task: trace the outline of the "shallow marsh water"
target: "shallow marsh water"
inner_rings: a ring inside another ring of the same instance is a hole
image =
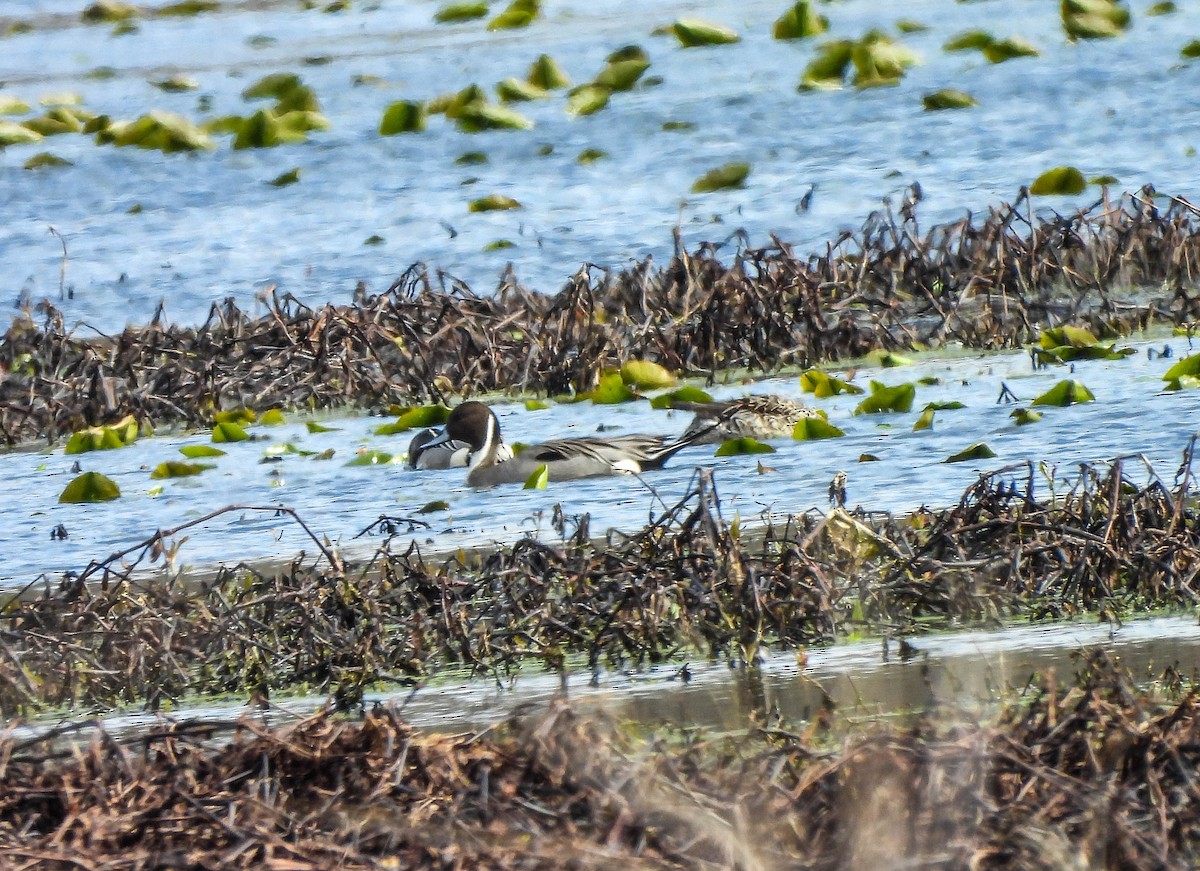
[[[255,293],[272,284],[312,304],[348,300],[358,280],[379,292],[409,264],[422,259],[488,292],[507,263],[533,288],[553,293],[584,262],[617,268],[645,255],[668,256],[676,222],[689,242],[722,240],[741,227],[760,245],[774,232],[803,252],[820,247],[916,179],[927,193],[922,221],[953,219],[1008,199],[1047,168],[1072,162],[1089,175],[1114,175],[1131,192],[1150,181],[1169,194],[1194,193],[1200,64],[1181,61],[1178,50],[1200,32],[1200,6],[1183,3],[1177,15],[1147,17],[1148,2],[1133,2],[1134,25],[1121,39],[1068,43],[1054,3],[1036,0],[984,3],[920,0],[899,6],[862,0],[819,6],[832,22],[828,37],[785,44],[770,38],[771,24],[787,4],[774,0],[688,4],[664,0],[635,4],[546,1],[544,17],[523,31],[487,33],[482,22],[436,27],[433,0],[373,0],[332,15],[293,3],[227,4],[221,13],[142,21],[137,32],[121,36],[75,21],[83,1],[6,3],[0,22],[59,12],[58,23],[0,41],[0,92],[34,103],[44,94],[72,91],[92,110],[127,119],[161,108],[200,120],[258,109],[239,95],[264,73],[296,70],[316,91],[333,126],[302,144],[234,152],[225,138],[214,152],[185,155],[96,146],[89,136],[65,135],[0,151],[0,237],[8,300],[58,298],[62,247],[46,228],[62,233],[70,256],[65,277],[75,296],[60,303],[68,321],[107,331],[148,320],[162,299],[169,317],[184,324],[201,321],[210,303],[231,296],[252,307]],[[385,106],[397,99],[426,99],[476,83],[487,89],[506,75],[522,76],[542,51],[556,57],[577,84],[597,75],[607,54],[630,42],[643,45],[662,84],[615,95],[607,109],[589,117],[569,119],[562,96],[517,106],[537,124],[534,130],[465,134],[435,116],[424,134],[384,137],[376,132]],[[873,27],[893,33],[900,17],[928,24],[930,30],[898,37],[923,58],[895,88],[797,93],[801,73],[824,38],[857,38]],[[991,65],[976,52],[946,53],[942,44],[972,27],[1028,38],[1044,55]],[[652,31],[682,15],[697,14],[736,28],[744,38],[737,45],[689,50]],[[733,159],[754,165],[745,188],[694,197],[688,187],[702,172]],[[981,104],[967,111],[924,112],[921,95],[947,86],[969,91]],[[526,206],[520,211],[468,214],[467,202],[490,193],[508,194]],[[176,72],[196,78],[197,91],[165,94],[148,83]],[[74,165],[26,172],[25,160],[48,150]],[[1065,210],[1099,197],[1094,186],[1075,199],[1046,198],[1038,204]],[[294,167],[302,170],[300,183],[278,189],[266,183]],[[490,160],[483,166],[456,166],[456,156],[482,150]],[[576,160],[589,147],[609,154],[591,166]],[[812,209],[800,213],[797,205],[813,185]],[[666,121],[691,122],[693,130],[663,130]],[[486,252],[499,239],[516,247]]]
[[[402,456],[411,435],[373,436],[383,419],[365,416],[323,419],[334,432],[308,433],[303,421],[249,430],[264,439],[221,445],[229,454],[209,460],[215,467],[195,477],[155,481],[149,471],[163,461],[181,460],[180,446],[211,443],[208,431],[146,438],[125,449],[70,455],[54,451],[0,453],[0,478],[21,495],[0,506],[0,539],[6,543],[0,586],[23,585],[41,574],[76,570],[165,530],[229,505],[293,507],[311,528],[350,555],[372,552],[380,538],[354,538],[382,515],[411,518],[429,525],[400,535],[395,546],[403,549],[410,539],[431,553],[514,540],[529,532],[554,540],[551,518],[557,504],[568,518],[590,513],[593,536],[613,527],[631,533],[686,495],[698,466],[713,469],[726,518],[752,523],[768,514],[776,519],[827,506],[827,485],[838,469],[849,472],[849,505],[891,512],[951,504],[984,472],[1027,461],[1055,469],[1060,493],[1082,463],[1144,453],[1163,480],[1171,481],[1200,418],[1200,391],[1162,392],[1161,374],[1189,350],[1187,339],[1134,342],[1135,355],[1117,361],[1095,361],[1034,371],[1027,353],[938,355],[901,368],[859,368],[854,381],[865,387],[872,378],[891,384],[935,377],[939,384],[919,385],[911,413],[854,416],[860,397],[847,394],[819,401],[802,394],[796,376],[718,388],[717,396],[773,392],[800,398],[824,410],[847,436],[818,442],[773,441],[776,453],[715,459],[713,445],[685,449],[663,470],[642,476],[553,483],[543,490],[524,490],[518,484],[477,491],[465,486],[465,471],[414,472],[401,465],[346,467],[357,451],[371,448]],[[193,568],[316,551],[297,523],[272,513],[238,511],[181,533],[177,566]],[[555,436],[593,434],[601,424],[611,432],[681,432],[691,415],[651,410],[647,401],[604,407],[587,402],[528,412],[522,404],[496,405],[507,440],[531,442]],[[1026,404],[1060,380],[1074,376],[1094,391],[1097,402],[1046,410],[1041,422],[1017,427],[1009,416],[1016,405],[996,403],[1005,384]],[[83,469],[100,471],[117,481],[123,497],[109,504],[60,505],[57,500],[77,460]],[[912,432],[913,424],[927,402],[963,401],[967,408],[937,412],[932,430]],[[981,440],[998,454],[992,459],[943,465],[945,458]],[[335,451],[328,461],[292,453],[265,463],[285,443],[310,452]],[[437,499],[448,502],[448,511],[420,514],[420,508]],[[1131,478],[1146,480],[1145,466],[1135,459],[1126,466]],[[1042,474],[1035,474],[1036,498],[1052,495]],[[51,541],[51,532],[61,523],[69,538]],[[879,462],[858,462],[862,454],[876,455]]]

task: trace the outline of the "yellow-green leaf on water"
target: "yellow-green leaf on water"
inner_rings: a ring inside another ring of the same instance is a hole
[[[631,401],[639,397],[627,386],[620,371],[610,371],[602,375],[596,388],[588,392],[587,396],[596,405],[616,404]]]
[[[528,26],[540,13],[540,0],[513,0],[505,10],[491,20],[487,26],[488,30],[516,29]]]
[[[1193,40],[1185,45],[1181,50],[1181,56],[1187,59],[1194,59],[1200,57],[1200,40]]]
[[[495,88],[498,98],[503,102],[516,102],[529,101],[548,98],[551,94],[547,90],[537,87],[515,77],[509,77],[496,84]]]
[[[1061,0],[1060,11],[1063,26],[1069,40],[1109,38],[1120,36],[1129,25],[1131,18],[1129,11],[1116,0]]]
[[[226,452],[210,445],[190,445],[179,448],[179,452],[186,457],[191,459],[222,456],[226,455]]]
[[[685,386],[676,390],[659,395],[651,400],[651,407],[660,410],[671,409],[676,402],[685,402],[708,403],[713,401],[712,396],[701,389],[691,386]]]
[[[741,187],[751,170],[751,164],[742,162],[732,162],[707,172],[694,181],[690,189],[692,193],[706,193],[724,189]]]
[[[1178,390],[1182,386],[1181,379],[1188,378],[1195,378],[1200,376],[1200,354],[1196,354],[1185,357],[1174,364],[1162,375],[1162,379],[1168,382],[1167,389]]]
[[[482,250],[485,252],[489,252],[510,249],[516,247],[515,243],[507,239],[498,239],[484,245]]]
[[[547,410],[551,407],[549,403],[541,400],[526,400],[524,405],[527,411]]]
[[[676,378],[671,372],[661,365],[652,361],[636,360],[629,360],[622,364],[620,374],[624,383],[640,390],[654,390],[674,386]]]
[[[837,89],[843,86],[846,71],[850,67],[855,46],[854,40],[833,40],[823,44],[818,48],[816,56],[809,62],[802,76],[800,90],[822,90]]]
[[[1040,420],[1044,415],[1040,412],[1026,408],[1019,408],[1011,412],[1009,416],[1013,419],[1015,425],[1020,426],[1031,424]]]
[[[443,500],[435,500],[427,503],[416,512],[419,514],[425,514],[449,510],[449,503]]]
[[[300,77],[296,73],[284,72],[267,74],[242,90],[241,96],[246,100],[270,98],[278,99],[302,85]]]
[[[120,495],[120,491],[116,483],[101,473],[92,471],[83,473],[71,481],[64,489],[58,499],[58,503],[84,503],[105,502],[117,499]]]
[[[931,407],[926,407],[915,423],[912,428],[914,432],[931,429],[933,425],[935,413],[935,409]]]
[[[724,441],[717,449],[714,456],[731,456],[751,454],[773,453],[777,450],[772,446],[749,437],[742,437]]]
[[[1094,394],[1082,383],[1073,379],[1067,379],[1060,382],[1032,401],[1033,406],[1051,406],[1062,407],[1074,404],[1094,401]]]
[[[120,448],[133,443],[139,435],[139,427],[135,418],[130,414],[115,423],[85,428],[72,434],[63,451],[67,454],[83,453],[94,450],[107,450]]]
[[[268,148],[286,144],[302,142],[307,137],[301,132],[296,132],[283,126],[277,116],[271,111],[263,109],[240,121],[232,147],[236,150],[255,148]]]
[[[155,9],[154,14],[159,17],[181,17],[198,15],[204,13],[220,10],[220,3],[215,0],[180,0],[180,1]]]
[[[571,90],[568,96],[566,109],[569,115],[576,116],[584,116],[592,114],[603,108],[608,104],[612,91],[608,88],[593,84],[585,84]]]
[[[979,442],[971,445],[959,452],[952,455],[943,461],[943,463],[956,463],[965,461],[994,458],[997,454],[985,443]]]
[[[172,478],[187,477],[197,475],[204,471],[216,467],[210,464],[196,464],[173,461],[168,461],[159,464],[151,473],[150,478],[157,480]]]
[[[1011,37],[1000,40],[994,40],[982,48],[982,52],[988,61],[995,64],[1022,57],[1040,56],[1040,51],[1033,45],[1027,41],[1018,37]]]
[[[443,7],[434,14],[434,21],[438,23],[453,23],[469,21],[484,17],[488,14],[489,8],[487,2],[464,2],[460,3],[453,3]]]
[[[925,111],[935,111],[966,108],[978,105],[977,101],[968,93],[954,89],[941,89],[941,90],[924,95],[922,99]]]
[[[914,383],[904,383],[890,387],[880,382],[870,381],[871,394],[861,401],[854,411],[855,415],[894,412],[910,412],[916,390]]]
[[[892,368],[911,365],[913,361],[909,358],[889,351],[876,351],[867,356],[876,362],[883,368]]]
[[[898,32],[908,34],[928,31],[930,27],[922,22],[911,19],[901,19],[896,22],[895,26]]]
[[[497,130],[508,129],[523,130],[532,129],[533,123],[529,118],[507,107],[489,104],[482,101],[476,101],[461,108],[454,119],[458,127],[465,132],[473,133],[488,130]]]
[[[371,246],[384,244],[385,238],[377,234],[373,234],[366,238],[363,243],[365,245],[371,245]]]
[[[291,185],[299,182],[301,173],[301,169],[297,167],[281,174],[268,182],[269,185],[276,187],[282,187]]]
[[[220,411],[215,412],[213,416],[214,423],[223,423],[230,422],[242,425],[255,423],[258,418],[257,414],[251,409],[244,407],[237,408]]]
[[[962,409],[966,407],[964,403],[957,401],[950,401],[948,402],[935,402],[927,403],[925,408],[936,411],[949,410],[955,410]]]
[[[25,161],[22,167],[26,170],[34,170],[44,168],[51,168],[73,166],[72,162],[57,156],[48,152],[40,152]]]
[[[285,455],[313,456],[315,452],[310,450],[302,449],[291,443],[281,443],[268,446],[264,451],[265,457],[279,457]]]
[[[972,50],[982,51],[996,41],[995,37],[986,31],[978,30],[972,30],[955,35],[943,45],[943,50],[949,52],[956,52]]]
[[[851,59],[855,71],[852,83],[857,87],[864,88],[895,84],[900,80],[907,68],[918,61],[918,56],[911,50],[878,31],[872,31],[853,44]]]
[[[535,60],[530,69],[527,80],[531,85],[546,90],[554,90],[571,86],[571,80],[552,57],[546,54],[542,54]]]
[[[1080,170],[1073,166],[1059,166],[1042,173],[1029,188],[1030,193],[1034,195],[1073,195],[1081,193],[1086,188],[1086,182]]]
[[[523,485],[523,489],[545,489],[549,480],[548,468],[546,464],[542,464],[537,467],[529,476]]]
[[[261,415],[260,420],[261,424],[268,426],[277,426],[282,425],[286,422],[283,414],[280,409],[269,409]]]
[[[389,105],[383,114],[379,129],[380,135],[387,136],[396,135],[402,133],[413,133],[423,131],[426,127],[428,113],[425,103],[418,101],[397,101]]]
[[[625,60],[610,61],[591,83],[597,86],[607,88],[612,92],[631,90],[650,65],[648,61],[635,58]]]
[[[5,120],[0,120],[0,148],[12,145],[35,143],[42,141],[44,137],[40,133],[13,122]]]
[[[488,163],[488,158],[485,152],[479,151],[470,151],[464,153],[455,159],[455,164],[464,166],[473,165],[480,165]]]
[[[82,129],[82,125],[72,125],[59,120],[45,116],[40,116],[26,120],[20,123],[27,129],[35,132],[44,137],[76,132]]]
[[[1158,16],[1172,14],[1178,11],[1177,4],[1171,0],[1162,0],[1164,1],[1155,3],[1146,10],[1145,14],[1148,16]]]
[[[846,434],[838,427],[829,423],[825,419],[818,417],[806,417],[799,420],[794,426],[792,435],[793,439],[798,441],[817,440],[841,437]]]
[[[524,208],[520,202],[508,196],[500,194],[493,194],[471,201],[468,207],[469,211],[473,213],[519,209]]]
[[[109,23],[121,21],[135,17],[139,14],[137,8],[132,5],[121,0],[97,0],[84,8],[81,14],[81,19],[88,23]]]
[[[588,148],[581,152],[577,158],[577,162],[584,165],[591,165],[599,160],[609,158],[608,152],[597,148]]]
[[[229,422],[220,422],[215,424],[212,431],[212,441],[215,443],[229,443],[247,440],[249,436],[241,426],[231,421]]]
[[[800,377],[800,387],[805,392],[812,393],[819,398],[827,398],[841,393],[854,394],[862,394],[864,389],[852,383],[828,374],[814,368],[802,373]]]
[[[325,426],[314,421],[308,421],[306,424],[306,428],[309,433],[314,434],[324,433],[328,432],[339,431],[340,428]]]
[[[777,40],[794,40],[818,35],[828,30],[828,19],[816,11],[814,4],[805,0],[797,2],[775,21],[773,27],[773,37]]]
[[[359,454],[352,460],[344,465],[349,466],[359,467],[363,466],[376,466],[389,464],[393,463],[394,459],[393,455],[383,452],[371,450]]]
[[[693,122],[674,120],[664,122],[661,126],[663,130],[668,132],[683,131],[688,131],[695,130],[697,125]]]
[[[199,82],[188,76],[177,74],[161,79],[153,80],[149,81],[152,86],[169,93],[177,93],[192,90],[199,88]]]
[[[869,453],[863,453],[858,457],[858,462],[862,463],[869,462],[877,462],[881,459],[876,455]]]
[[[1103,174],[1101,175],[1094,176],[1088,179],[1089,184],[1100,186],[1108,186],[1120,184],[1120,180],[1116,177],[1109,174]]]
[[[0,115],[19,115],[28,113],[31,109],[30,105],[26,102],[14,96],[8,95],[0,95]]]
[[[1051,327],[1044,329],[1039,339],[1041,347],[1048,349],[1064,346],[1069,346],[1075,348],[1091,347],[1097,344],[1098,340],[1090,331],[1085,328],[1068,325],[1057,327]]]
[[[694,18],[680,18],[670,28],[683,47],[694,47],[729,44],[738,42],[741,38],[735,31],[725,26]]]

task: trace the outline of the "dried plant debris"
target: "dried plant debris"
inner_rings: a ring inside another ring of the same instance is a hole
[[[1182,323],[1200,316],[1200,300],[1194,290],[1200,259],[1200,211],[1181,198],[1159,207],[1152,188],[1112,204],[1106,199],[1073,215],[1033,218],[1025,193],[1012,205],[920,232],[917,216],[920,191],[915,185],[898,206],[872,215],[860,230],[830,242],[824,254],[800,258],[784,243],[722,255],[723,245],[706,244],[689,253],[679,243],[672,262],[661,270],[649,259],[615,274],[584,267],[554,296],[526,289],[508,272],[493,295],[480,295],[450,276],[415,265],[382,294],[361,297],[352,305],[310,308],[289,295],[270,297],[268,315],[255,319],[230,302],[214,306],[205,323],[191,328],[167,324],[163,316],[112,337],[81,337],[48,300],[14,322],[0,341],[0,436],[7,444],[55,438],[132,415],[140,422],[207,424],[215,409],[366,407],[445,401],[448,391],[465,395],[509,389],[557,394],[591,391],[601,373],[631,359],[655,361],[673,372],[696,375],[732,367],[764,372],[855,356],[877,349],[897,350],[956,341],[975,348],[1009,348],[1034,342],[1044,328],[1072,323],[1100,335],[1128,332],[1154,320]]]
[[[615,867],[658,869],[788,868],[1051,869],[1071,868],[1186,869],[1200,861],[1200,807],[1193,775],[1200,762],[1200,728],[1195,689],[1178,679],[1157,695],[1141,690],[1103,654],[1091,654],[1073,681],[1038,680],[992,722],[984,725],[929,713],[909,727],[878,725],[872,733],[835,743],[817,718],[803,733],[773,722],[742,732],[719,734],[673,727],[642,736],[592,713],[557,705],[544,713],[474,735],[442,736],[420,733],[384,707],[353,721],[325,712],[280,729],[243,720],[217,741],[220,724],[165,722],[132,739],[96,732],[90,743],[65,752],[52,739],[0,739],[0,846],[10,867],[69,868],[88,867],[521,869]]]
[[[939,627],[994,624],[1007,619],[1098,614],[1115,623],[1134,609],[1195,607],[1200,573],[1200,515],[1192,485],[1192,443],[1173,487],[1137,463],[1138,485],[1123,460],[1103,470],[1087,466],[1073,483],[1043,478],[1028,464],[985,475],[950,509],[898,517],[840,510],[796,516],[750,534],[724,519],[712,479],[701,473],[692,492],[636,535],[592,538],[587,517],[557,518],[558,544],[529,538],[471,561],[465,555],[427,560],[414,546],[392,551],[393,534],[425,524],[421,520],[384,517],[370,530],[386,537],[371,558],[351,563],[305,526],[321,558],[314,564],[302,557],[271,572],[247,566],[224,568],[203,585],[133,573],[143,564],[172,554],[178,526],[72,576],[0,601],[0,715],[11,716],[53,707],[140,704],[152,710],[178,699],[218,693],[267,698],[287,690],[331,694],[342,707],[355,705],[374,687],[418,682],[448,665],[502,677],[528,664],[549,668],[629,668],[695,655],[753,664],[764,649],[793,649],[864,631],[903,636]]]

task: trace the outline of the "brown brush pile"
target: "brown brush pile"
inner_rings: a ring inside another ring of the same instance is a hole
[[[213,726],[168,723],[136,738],[118,740],[99,732],[89,745],[65,751],[38,739],[0,741],[0,862],[5,868],[204,869],[538,869],[587,868],[878,871],[882,869],[1123,869],[1186,869],[1200,861],[1200,718],[1194,689],[1170,705],[1137,690],[1114,664],[1095,656],[1065,692],[1052,680],[1008,708],[993,725],[960,724],[932,714],[907,731],[885,726],[832,750],[816,728],[803,735],[774,728],[720,736],[665,732],[647,739],[622,732],[593,714],[560,706],[530,722],[515,721],[480,735],[445,737],[418,733],[385,708],[355,723],[326,713],[276,730],[241,722],[230,741],[210,741]]]
[[[63,434],[133,414],[142,422],[204,424],[221,408],[379,407],[491,391],[516,390],[557,394],[588,390],[603,369],[630,359],[648,359],[693,375],[734,368],[765,372],[861,355],[875,348],[899,349],[957,341],[976,348],[1012,347],[1031,341],[1043,327],[1077,322],[1102,335],[1128,331],[1156,320],[1179,323],[1196,319],[1200,302],[1192,287],[1200,270],[1200,212],[1181,198],[1156,208],[1149,188],[1114,205],[1105,200],[1072,216],[1034,217],[1026,194],[1011,205],[922,232],[918,220],[919,187],[914,186],[898,209],[872,215],[857,234],[844,233],[821,254],[800,258],[782,241],[769,248],[737,251],[726,261],[713,244],[689,254],[680,246],[665,270],[648,260],[614,275],[584,267],[554,296],[532,292],[507,275],[494,295],[480,296],[452,278],[414,266],[381,295],[362,298],[352,305],[311,308],[288,296],[269,300],[270,314],[254,319],[227,300],[196,328],[153,322],[110,337],[78,336],[47,301],[39,305],[40,325],[29,316],[16,319],[0,342],[0,438],[10,444]],[[1121,298],[1129,289],[1140,289],[1141,299]]]
[[[1151,473],[1148,485],[1135,484],[1120,461],[1105,470],[1087,468],[1072,489],[1038,502],[1034,472],[1028,466],[983,476],[954,508],[907,517],[803,516],[769,526],[762,535],[744,536],[722,518],[717,493],[702,476],[693,493],[636,536],[593,541],[584,516],[556,545],[527,538],[477,564],[426,560],[414,548],[395,554],[385,542],[370,560],[356,564],[296,561],[272,573],[248,567],[229,568],[201,586],[161,577],[140,581],[131,575],[137,560],[111,560],[39,593],[0,602],[0,713],[10,716],[51,706],[144,704],[152,709],[169,700],[214,692],[269,697],[285,689],[331,694],[347,708],[378,684],[415,682],[441,667],[457,665],[500,676],[531,662],[554,670],[573,662],[621,668],[696,656],[754,662],[763,646],[787,649],[828,642],[851,630],[903,636],[937,626],[974,625],[1016,616],[1099,614],[1114,622],[1133,608],[1193,607],[1200,596],[1200,515],[1190,489],[1191,447],[1172,489]],[[156,535],[145,544],[145,553],[161,552],[165,544]]]

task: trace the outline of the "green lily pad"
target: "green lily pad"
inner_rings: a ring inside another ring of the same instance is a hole
[[[427,514],[449,510],[449,503],[443,500],[435,500],[427,503],[416,512],[419,514]]]
[[[315,434],[339,431],[341,428],[324,426],[314,421],[308,421],[306,424],[307,431],[311,434]]]
[[[967,407],[964,403],[957,401],[951,401],[947,402],[932,402],[927,404],[925,408],[937,411],[948,410],[959,410]]]
[[[636,58],[631,58],[626,60],[610,61],[591,83],[594,85],[606,88],[614,92],[631,90],[650,65],[648,61]]]
[[[1082,383],[1073,379],[1067,379],[1060,382],[1032,401],[1033,406],[1051,406],[1062,407],[1080,403],[1090,402],[1095,400],[1094,394]]]
[[[207,445],[190,445],[179,448],[179,452],[186,457],[191,459],[223,456],[227,453],[220,449]]]
[[[956,89],[944,89],[924,95],[922,99],[925,111],[936,111],[967,108],[978,105],[977,100],[967,93]]]
[[[853,40],[835,40],[823,44],[818,49],[816,55],[806,67],[799,86],[801,90],[824,90],[837,89],[843,86],[846,73],[851,65],[855,44]]]
[[[672,25],[670,29],[683,47],[696,47],[729,44],[740,41],[740,36],[733,30],[725,26],[693,18],[681,18]]]
[[[927,31],[931,28],[922,22],[911,19],[901,19],[896,22],[895,26],[898,32],[906,34],[919,33]]]
[[[314,456],[317,452],[300,448],[294,444],[289,442],[270,445],[264,451],[265,457],[279,457],[285,455]]]
[[[912,359],[889,351],[877,351],[868,355],[870,359],[874,360],[883,368],[892,368],[911,365]]]
[[[283,187],[298,183],[301,175],[301,169],[297,167],[281,174],[268,182],[269,186],[279,187]]]
[[[111,23],[123,21],[136,17],[139,13],[136,7],[120,0],[97,0],[85,8],[81,14],[81,19],[88,23]]]
[[[1013,419],[1015,425],[1020,426],[1031,424],[1036,422],[1042,419],[1043,413],[1032,409],[1024,408],[1019,408],[1011,412],[1009,416]]]
[[[283,414],[280,409],[269,409],[260,416],[260,423],[266,426],[277,426],[282,425],[286,422]]]
[[[412,430],[433,426],[439,426],[445,423],[450,414],[450,409],[443,405],[436,404],[406,408],[401,412],[395,422],[378,427],[373,431],[378,435],[391,435]]]
[[[1037,47],[1025,40],[1017,37],[1012,37],[993,41],[981,50],[988,61],[995,64],[1018,58],[1039,56],[1040,52]]]
[[[524,405],[527,411],[533,411],[546,410],[552,407],[550,404],[541,400],[525,400]]]
[[[694,181],[690,189],[692,193],[705,193],[725,189],[741,187],[751,170],[751,164],[742,162],[732,162],[716,168],[709,171]]]
[[[651,400],[651,408],[663,410],[672,408],[675,402],[692,402],[707,403],[713,401],[712,395],[698,388],[690,386],[686,386],[660,395]]]
[[[397,101],[389,105],[385,110],[379,128],[380,135],[384,136],[420,132],[426,128],[428,114],[426,106],[422,101]]]
[[[1159,16],[1177,13],[1178,9],[1177,4],[1171,0],[1162,0],[1164,1],[1155,3],[1148,8],[1145,13],[1148,16]]]
[[[935,415],[935,409],[927,406],[914,424],[912,429],[914,432],[923,430],[932,429]]]
[[[659,389],[674,386],[677,378],[668,370],[659,364],[650,361],[636,360],[631,360],[623,363],[620,372],[621,377],[624,383],[637,389],[648,390]]]
[[[1169,368],[1162,378],[1166,383],[1166,390],[1175,391],[1186,388],[1192,388],[1200,384],[1200,353],[1183,358]]]
[[[1181,56],[1187,59],[1194,59],[1200,57],[1200,40],[1193,40],[1185,45],[1181,50]]]
[[[234,150],[243,150],[253,148],[270,148],[285,144],[302,143],[307,137],[302,131],[296,131],[284,125],[276,114],[263,108],[245,119],[240,119],[232,146]]]
[[[64,489],[58,499],[58,503],[88,503],[112,501],[120,497],[120,490],[116,483],[101,473],[92,471],[83,473],[71,481]]]
[[[838,427],[831,424],[825,419],[817,417],[806,417],[799,420],[794,426],[792,435],[793,439],[798,441],[817,440],[840,437],[846,434]]]
[[[507,239],[498,239],[484,245],[482,251],[487,252],[506,250],[516,247],[515,243]]]
[[[943,44],[943,50],[950,52],[958,52],[972,50],[982,51],[996,42],[995,36],[985,31],[979,30],[973,30],[958,34]]]
[[[904,383],[890,387],[880,382],[870,381],[871,394],[861,401],[854,411],[855,415],[894,412],[909,412],[915,397],[916,387],[911,383]]]
[[[249,439],[249,436],[241,426],[231,421],[229,422],[219,422],[214,425],[212,432],[212,441],[215,443],[230,443],[243,441]]]
[[[851,59],[855,72],[852,80],[855,87],[864,88],[896,84],[903,76],[907,68],[917,63],[918,57],[914,52],[878,31],[871,31],[855,43],[851,52]]]
[[[637,394],[630,390],[623,378],[620,371],[609,371],[602,375],[596,388],[588,392],[587,397],[595,404],[599,405],[616,404],[631,401],[637,399]]]
[[[520,202],[508,196],[500,194],[493,194],[471,201],[468,206],[469,211],[473,213],[519,209],[524,208]]]
[[[443,7],[435,13],[434,18],[435,23],[456,23],[474,20],[485,17],[489,11],[489,5],[485,2],[464,2],[460,3],[453,3]]]
[[[487,26],[487,30],[516,29],[526,27],[536,19],[540,13],[540,0],[513,0],[508,7],[490,21]]]
[[[215,412],[213,416],[214,423],[223,423],[230,422],[242,425],[257,423],[258,418],[257,414],[251,409],[243,407],[236,408]]]
[[[394,462],[394,456],[385,452],[371,450],[359,454],[352,460],[344,465],[357,467],[386,465]]]
[[[498,98],[503,102],[519,102],[545,99],[550,96],[550,92],[515,77],[509,77],[496,84],[495,88]]]
[[[843,393],[852,394],[861,394],[865,392],[860,386],[828,374],[814,368],[802,373],[800,377],[800,387],[805,392],[812,393],[819,398],[826,398]]]
[[[40,152],[25,161],[22,167],[26,170],[35,170],[45,168],[55,168],[73,166],[72,162],[48,152]]]
[[[30,105],[26,102],[14,96],[8,95],[0,95],[0,115],[19,115],[28,113],[31,109]]]
[[[862,463],[869,462],[879,462],[880,460],[879,456],[869,453],[863,453],[858,457],[858,462]]]
[[[569,92],[566,107],[568,114],[572,116],[584,116],[592,114],[604,108],[608,103],[612,93],[611,89],[602,86],[588,83],[573,89]]]
[[[526,80],[532,85],[547,91],[571,87],[571,80],[554,59],[546,54],[542,54],[533,62]]]
[[[171,478],[188,477],[197,475],[206,470],[216,467],[210,464],[196,464],[170,461],[159,463],[151,473],[150,477],[155,480]]]
[[[242,90],[241,96],[246,100],[259,99],[280,99],[290,92],[302,86],[302,82],[298,74],[287,72],[279,72],[264,76]]]
[[[1114,0],[1061,0],[1060,11],[1063,27],[1070,40],[1110,38],[1119,36],[1128,28],[1131,18],[1129,10]]]
[[[162,79],[158,79],[150,81],[151,85],[159,89],[169,93],[178,93],[198,89],[200,86],[198,81],[188,76],[177,74]]]
[[[971,445],[959,452],[952,455],[943,461],[943,463],[955,463],[972,460],[988,459],[997,456],[995,453],[986,443],[979,442]]]
[[[532,129],[533,123],[529,118],[507,107],[489,104],[483,101],[477,101],[461,108],[454,119],[458,127],[465,132],[473,133],[488,130],[501,130],[506,129],[525,130]]]
[[[814,4],[805,0],[796,3],[774,22],[772,34],[776,40],[792,40],[805,38],[821,34],[828,30],[829,23],[827,18],[816,11]]]
[[[489,163],[487,154],[481,151],[470,151],[464,153],[455,159],[455,164],[464,166],[481,165]]]
[[[609,153],[601,149],[593,148],[588,148],[581,152],[576,159],[578,163],[585,165],[590,165],[598,161],[609,157]]]
[[[523,489],[545,489],[549,480],[548,468],[546,464],[541,464],[531,473],[523,485]]]
[[[1059,166],[1042,173],[1029,188],[1030,193],[1034,195],[1073,195],[1081,193],[1086,188],[1086,182],[1080,170],[1072,166]]]
[[[40,142],[44,139],[42,134],[19,124],[5,120],[0,120],[0,149],[11,145],[35,143]]]
[[[180,0],[180,1],[155,9],[154,13],[156,17],[180,17],[193,16],[219,10],[221,4],[215,0]]]
[[[777,450],[772,446],[749,437],[744,437],[727,440],[717,448],[714,456],[731,456],[751,454],[773,453]]]

